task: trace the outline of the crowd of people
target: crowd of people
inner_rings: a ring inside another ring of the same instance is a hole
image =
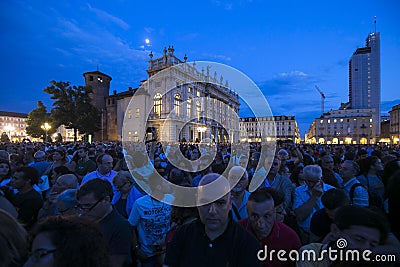
[[[400,149],[394,146],[364,145],[312,145],[278,141],[274,146],[255,143],[238,146],[226,143],[207,145],[195,143],[168,144],[152,141],[143,146],[113,142],[105,143],[9,143],[0,145],[0,266],[140,266],[144,267],[173,266],[306,266],[373,266],[377,263],[363,260],[333,259],[326,256],[320,259],[288,258],[284,261],[276,252],[286,253],[312,251],[319,255],[323,249],[371,251],[372,255],[393,255],[397,262],[380,262],[378,266],[394,266],[400,262]],[[173,205],[181,198],[170,184],[195,189],[196,205]],[[346,240],[346,247],[339,246],[339,240]],[[162,182],[153,183],[157,178],[162,176]]]

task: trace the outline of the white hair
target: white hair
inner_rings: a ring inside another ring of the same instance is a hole
[[[303,174],[304,178],[309,179],[313,179],[313,180],[317,179],[321,179],[322,175],[322,170],[320,166],[318,165],[308,165],[303,168]]]

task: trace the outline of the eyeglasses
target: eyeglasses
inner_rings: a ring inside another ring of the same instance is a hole
[[[46,250],[48,249],[38,249],[30,253],[29,254],[29,258],[30,258],[32,262],[36,263],[38,262],[44,257],[57,251],[55,250],[57,249]]]
[[[318,183],[319,181],[320,183],[320,179],[316,180],[312,180],[304,179],[304,181],[307,181],[305,182],[311,185],[314,185]]]
[[[103,200],[105,199],[103,198],[100,199],[93,204],[80,204],[76,205],[76,209],[77,208],[81,210],[86,212],[90,212],[93,209]]]
[[[69,211],[71,211],[79,209],[78,206],[79,205],[71,205],[73,206],[66,207],[66,208],[62,210],[59,208],[58,207],[58,212],[62,215],[63,215]]]

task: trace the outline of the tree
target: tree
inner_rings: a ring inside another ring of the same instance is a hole
[[[53,107],[51,111],[51,116],[55,127],[62,125],[70,129],[74,129],[74,140],[77,141],[77,129],[80,133],[87,134],[93,134],[99,130],[100,114],[98,110],[91,103],[90,95],[92,92],[92,88],[85,86],[71,86],[69,82],[57,81],[51,81],[49,86],[42,90],[51,95],[51,99],[54,100]]]
[[[50,135],[56,131],[57,127],[53,127],[50,116],[50,115],[51,114],[47,113],[47,109],[45,106],[42,102],[43,101],[38,101],[37,106],[37,108],[33,110],[28,114],[27,125],[28,125],[26,129],[28,135],[36,138],[40,138],[45,139],[45,131],[40,127],[46,122],[48,122],[52,127],[48,130],[47,134]]]
[[[10,140],[6,132],[2,132],[0,139],[1,138],[0,142],[1,141],[3,143],[9,143],[10,141]]]

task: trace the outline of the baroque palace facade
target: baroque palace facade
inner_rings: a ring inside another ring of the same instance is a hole
[[[98,71],[84,73],[86,86],[91,86],[93,90],[93,104],[102,112],[101,131],[95,136],[95,140],[122,140],[124,123],[134,122],[126,133],[126,140],[137,141],[142,141],[143,136],[139,133],[148,127],[154,127],[160,141],[173,142],[185,140],[189,142],[207,138],[209,141],[220,142],[239,142],[239,120],[238,116],[240,103],[238,94],[228,88],[228,81],[223,81],[222,74],[217,80],[217,72],[210,76],[210,67],[203,68],[199,72],[195,62],[188,64],[186,54],[183,61],[176,57],[173,46],[164,49],[161,57],[153,59],[153,53],[149,54],[149,63],[147,71],[148,79],[142,82],[141,87],[118,93],[114,90],[113,94],[109,95],[110,83],[112,78],[106,74]],[[139,100],[137,105],[130,104],[132,97]]]

